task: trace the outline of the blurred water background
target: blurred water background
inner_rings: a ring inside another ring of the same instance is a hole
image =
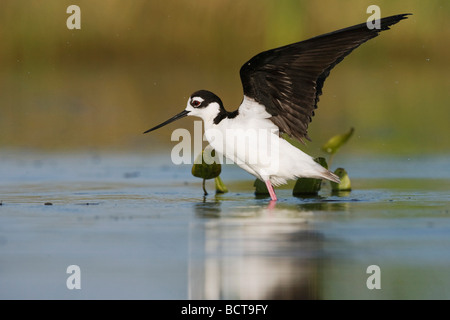
[[[220,96],[228,110],[235,110],[243,97],[238,69],[248,59],[259,52],[366,21],[369,16],[365,10],[373,3],[380,7],[382,16],[409,12],[414,14],[377,38],[360,47],[335,68],[326,82],[316,115],[310,127],[310,135],[314,141],[305,148],[313,154],[331,136],[355,127],[357,133],[345,152],[377,154],[413,154],[449,152],[450,134],[448,101],[450,96],[449,62],[450,4],[446,0],[420,1],[288,1],[250,0],[237,2],[224,0],[158,1],[77,1],[81,9],[81,30],[68,30],[66,25],[68,1],[40,1],[6,0],[1,3],[0,18],[0,147],[35,149],[53,151],[100,150],[153,152],[157,147],[171,147],[170,135],[175,126],[192,129],[192,119],[185,119],[154,134],[143,136],[142,132],[183,109],[190,94],[199,89],[209,89]]]

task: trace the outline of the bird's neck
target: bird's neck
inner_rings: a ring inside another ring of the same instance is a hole
[[[210,105],[199,114],[196,114],[203,120],[205,127],[205,128],[214,126],[214,120],[220,113],[222,108],[218,104],[214,103]]]
[[[220,104],[213,103],[205,110],[200,114],[197,116],[200,116],[204,122],[205,129],[213,128],[216,124],[217,125],[222,122],[222,120],[229,118],[233,118],[238,114],[237,110],[234,112],[229,112],[225,110],[223,106],[219,105]]]
[[[235,118],[238,114],[238,110],[232,111],[234,112],[230,112],[226,111],[223,107],[221,108],[220,108],[219,112],[213,120],[213,122],[216,126],[218,124],[223,120],[228,118],[230,119]]]

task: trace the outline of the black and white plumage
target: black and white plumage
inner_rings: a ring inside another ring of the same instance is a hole
[[[244,64],[239,71],[243,87],[244,97],[240,107],[234,112],[226,111],[220,98],[213,93],[205,90],[194,92],[190,97],[184,111],[161,124],[145,132],[150,132],[187,115],[203,118],[205,129],[205,136],[217,153],[222,154],[248,172],[266,182],[272,200],[277,200],[272,185],[285,184],[287,180],[302,177],[319,178],[339,182],[339,178],[318,164],[309,156],[280,137],[282,132],[303,142],[305,138],[309,140],[307,130],[313,116],[325,81],[332,69],[357,47],[407,17],[408,14],[401,14],[380,19],[380,29],[370,29],[364,23],[322,35],[303,41],[259,53]],[[257,141],[244,148],[234,145],[236,141],[243,140],[242,129],[253,129],[266,132],[269,143]],[[256,155],[254,161],[250,159],[252,155]]]
[[[313,116],[325,81],[333,68],[355,49],[365,42],[377,36],[381,31],[388,30],[390,26],[406,18],[408,14],[401,14],[380,19],[380,29],[368,29],[367,24],[364,23],[322,35],[306,40],[260,53],[252,58],[241,67],[240,74],[245,96],[253,99],[265,107],[268,113],[272,114],[271,121],[280,128],[280,132],[284,132],[302,142],[304,138],[308,139],[307,130]]]

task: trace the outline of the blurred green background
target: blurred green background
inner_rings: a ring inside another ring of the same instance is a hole
[[[366,21],[369,16],[365,9],[372,4],[380,5],[382,17],[405,12],[414,14],[356,50],[333,70],[325,85],[318,109],[309,130],[313,142],[308,144],[307,151],[318,155],[320,146],[331,136],[355,126],[355,135],[345,148],[346,152],[358,154],[444,154],[450,151],[450,76],[450,18],[450,4],[449,0],[367,1],[356,0],[294,1],[247,0],[243,1],[217,0],[154,1],[144,0],[122,1],[117,0],[97,1],[2,0],[0,7],[0,147],[4,150],[19,148],[54,151],[103,150],[118,152],[150,152],[175,145],[170,140],[171,131],[178,127],[193,128],[193,118],[187,118],[154,133],[143,136],[142,132],[184,109],[188,96],[197,89],[209,89],[220,96],[228,110],[236,109],[243,97],[238,68],[248,59],[259,52]],[[81,7],[81,30],[68,30],[66,9],[72,3]]]

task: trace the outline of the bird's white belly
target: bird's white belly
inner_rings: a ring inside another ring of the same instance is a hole
[[[274,132],[270,129],[259,129],[254,132],[251,130],[227,128],[229,130],[223,130],[219,127],[214,130],[205,130],[205,137],[218,154],[225,156],[229,160],[225,163],[233,162],[251,174],[264,181],[270,180],[275,185],[285,184],[289,180],[301,177],[320,177],[325,169],[314,161],[311,157],[285,140],[279,137],[277,132]]]
[[[264,119],[264,123],[260,123],[258,129],[252,129],[241,124],[235,126],[229,123],[228,126],[217,126],[205,130],[205,137],[216,152],[224,156],[251,174],[264,181],[269,180],[276,185],[286,183],[286,180],[293,179],[299,173],[298,166],[298,162],[305,161],[310,161],[310,157],[278,136],[278,131],[274,129],[270,121]]]

